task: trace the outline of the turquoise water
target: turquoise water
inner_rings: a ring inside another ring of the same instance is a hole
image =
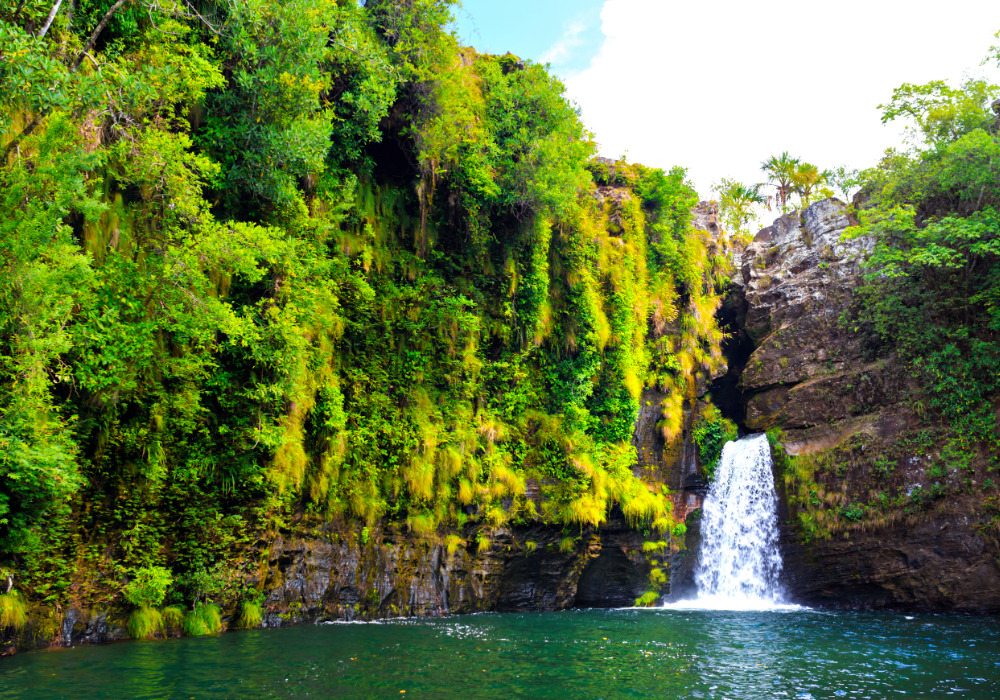
[[[644,698],[795,698],[1000,697],[1000,632],[996,619],[839,612],[738,612],[663,610],[581,610],[558,613],[493,614],[367,624],[333,624],[231,633],[215,637],[127,643],[24,654],[0,660],[0,698],[274,698],[297,697],[379,698]]]

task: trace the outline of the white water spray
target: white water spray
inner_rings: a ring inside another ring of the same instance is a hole
[[[725,444],[715,477],[704,502],[701,523],[701,550],[695,573],[698,595],[697,599],[674,603],[669,607],[720,609],[724,610],[797,609],[784,603],[779,578],[783,566],[778,544],[777,501],[774,485],[770,447],[765,435],[758,434]]]

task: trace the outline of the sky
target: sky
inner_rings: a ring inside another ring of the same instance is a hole
[[[881,125],[879,104],[889,101],[895,86],[946,79],[956,85],[970,75],[984,75],[1000,83],[997,66],[980,67],[1000,29],[1000,2],[980,0],[950,0],[946,3],[908,0],[848,0],[820,3],[813,0],[701,0],[465,0],[456,13],[455,29],[462,42],[489,53],[513,52],[523,58],[549,64],[567,85],[567,96],[579,106],[585,126],[594,133],[602,154],[665,169],[682,165],[703,198],[711,197],[713,185],[723,176],[749,183],[761,181],[760,162],[785,150],[824,169],[839,166],[862,168],[874,166],[886,147],[902,145],[902,124]]]

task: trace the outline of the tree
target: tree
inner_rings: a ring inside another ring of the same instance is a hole
[[[778,156],[773,156],[762,163],[761,170],[767,175],[768,181],[776,188],[777,198],[783,214],[787,211],[787,198],[794,190],[795,173],[800,163],[800,158],[791,157],[787,151]]]
[[[756,222],[758,218],[754,207],[766,205],[766,199],[760,192],[761,184],[747,185],[736,181],[723,178],[716,188],[719,198],[719,204],[724,224],[729,230],[732,235],[740,239],[748,239],[750,235],[749,224]]]
[[[988,130],[993,126],[993,117],[986,107],[1000,95],[1000,87],[979,79],[969,79],[959,88],[952,88],[943,81],[934,81],[921,85],[905,83],[893,91],[892,99],[886,104],[880,106],[883,124],[902,118],[910,120],[913,124],[907,129],[911,136],[919,136],[926,145],[934,146],[950,142],[977,129]],[[912,139],[918,144],[920,139]]]
[[[839,166],[830,172],[829,182],[843,197],[845,202],[850,202],[852,192],[856,190],[860,183],[858,169],[849,169],[845,166]]]
[[[804,207],[809,205],[817,194],[822,195],[829,193],[832,197],[832,191],[824,187],[829,181],[832,174],[828,171],[820,171],[818,167],[806,162],[801,162],[796,167],[792,177],[792,185],[795,193],[799,195],[801,204]]]

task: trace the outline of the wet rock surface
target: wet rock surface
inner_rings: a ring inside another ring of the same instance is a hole
[[[739,274],[736,279],[739,301],[746,305],[743,328],[755,347],[738,382],[746,400],[746,428],[759,431],[778,425],[793,429],[806,428],[845,419],[881,405],[885,380],[881,374],[882,367],[866,360],[861,338],[846,327],[841,318],[850,305],[862,258],[871,246],[867,239],[841,240],[850,222],[845,204],[829,198],[798,212],[782,216],[771,226],[760,231],[742,255]]]
[[[950,517],[920,518],[883,530],[812,544],[787,541],[784,550],[786,583],[795,600],[808,604],[839,608],[880,609],[884,608],[923,612],[1000,613],[1000,579],[995,550],[987,545],[969,514],[975,511],[975,503],[966,501],[956,504]]]

